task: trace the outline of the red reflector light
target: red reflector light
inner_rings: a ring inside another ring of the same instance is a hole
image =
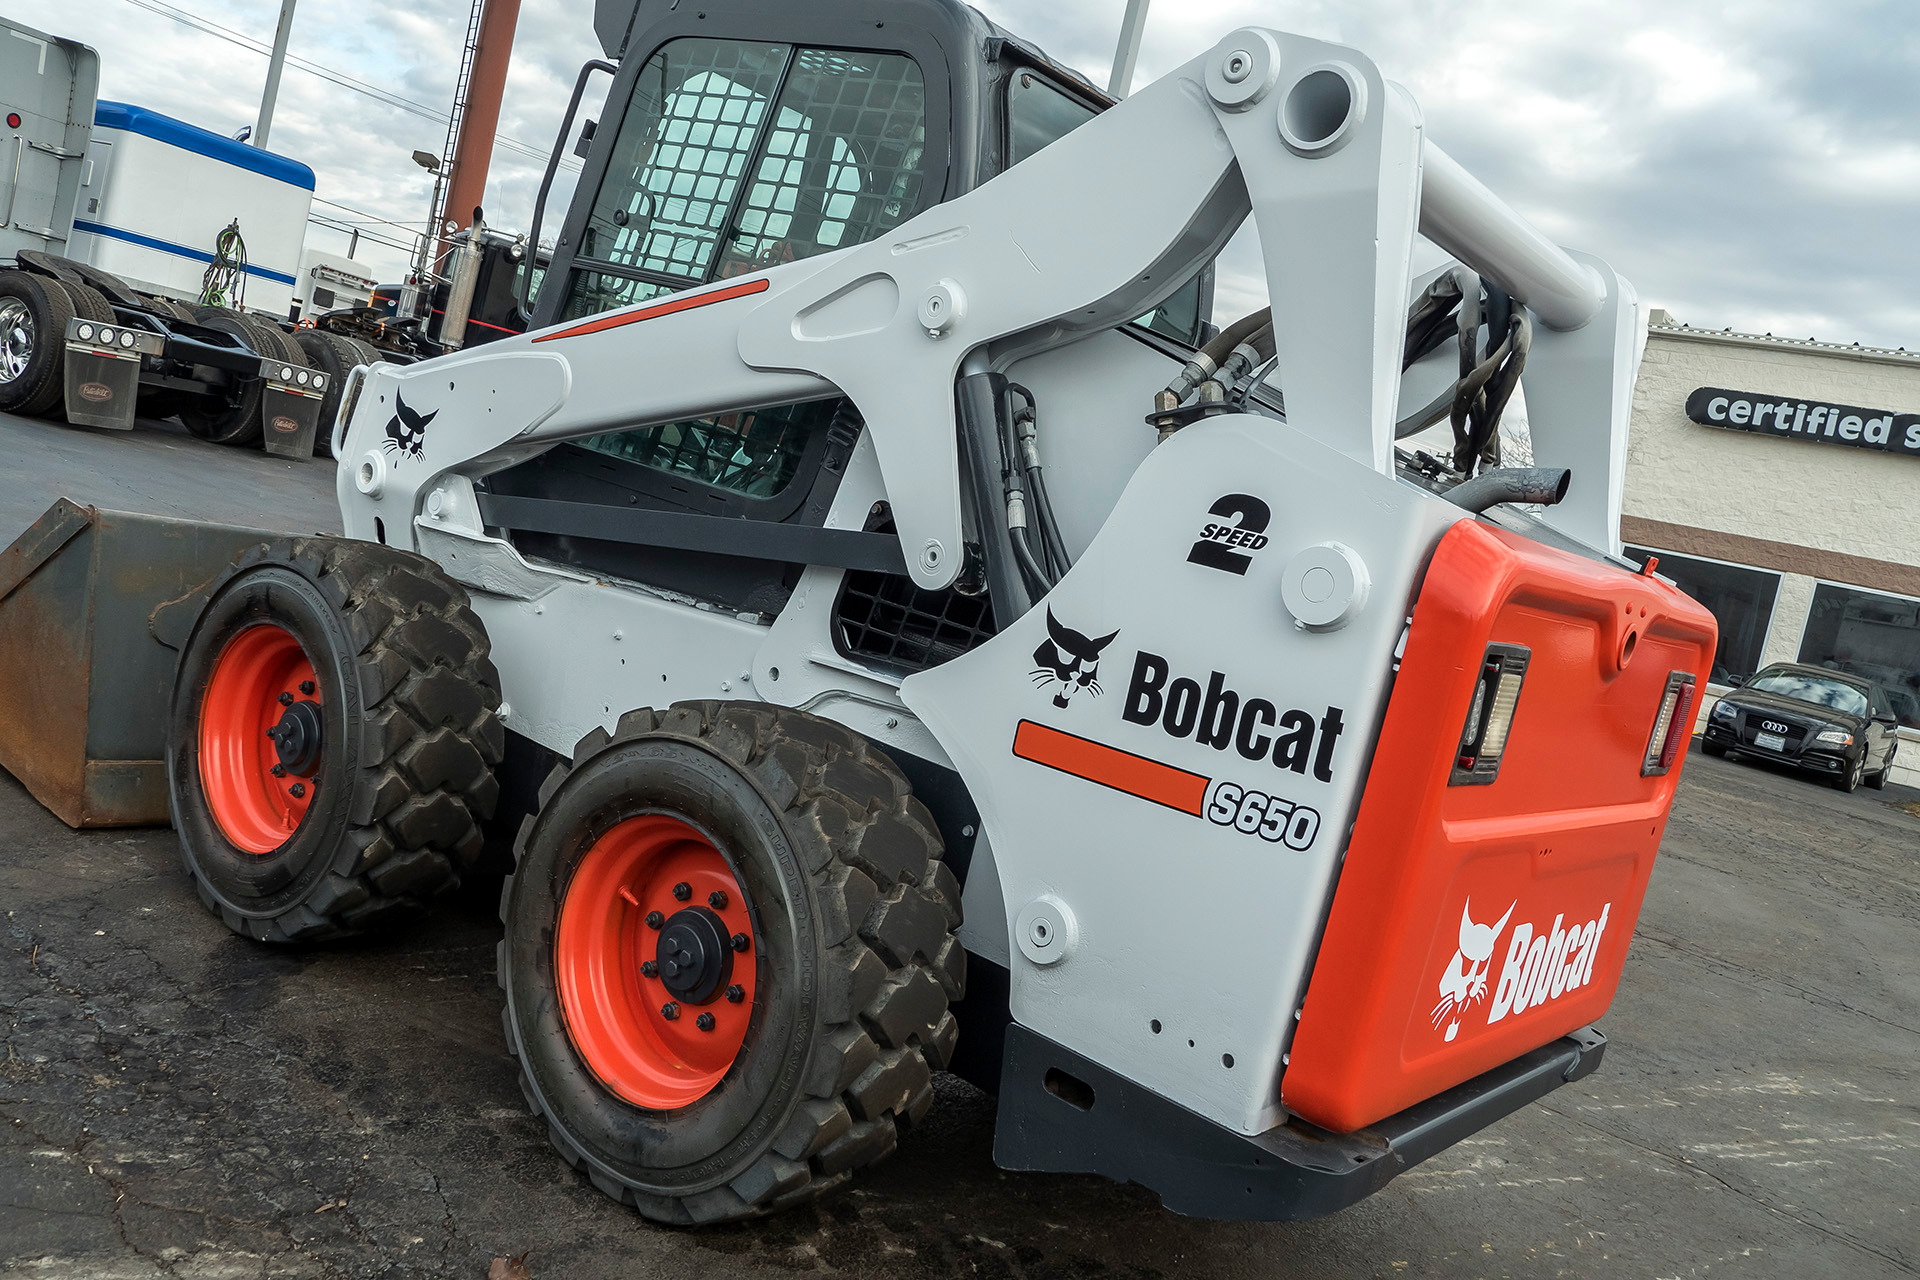
[[[16,129],[20,128],[22,123],[22,117],[16,112],[9,112],[6,118],[8,127]]]
[[[1691,673],[1675,671],[1669,675],[1643,760],[1642,776],[1658,776],[1667,772],[1692,736],[1692,705],[1695,695],[1694,677]]]

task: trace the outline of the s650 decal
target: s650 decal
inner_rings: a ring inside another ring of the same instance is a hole
[[[1012,749],[1015,756],[1133,796],[1300,851],[1310,848],[1319,831],[1320,817],[1315,809],[1227,781],[1215,779],[1024,719],[1017,724]]]

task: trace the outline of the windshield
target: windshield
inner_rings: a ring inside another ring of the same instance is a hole
[[[1752,690],[1796,699],[1828,707],[1861,717],[1868,715],[1868,698],[1855,686],[1804,674],[1781,671],[1765,671],[1754,677],[1745,687]]]

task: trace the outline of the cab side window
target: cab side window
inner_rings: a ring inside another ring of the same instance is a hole
[[[679,39],[660,48],[641,70],[577,254],[565,314],[576,318],[870,240],[918,212],[925,173],[925,82],[918,65],[907,56],[706,39]],[[827,401],[673,423],[577,440],[583,447],[749,496],[773,497],[791,480],[809,436],[831,420],[837,402]]]

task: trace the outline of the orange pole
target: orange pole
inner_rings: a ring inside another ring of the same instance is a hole
[[[484,0],[468,95],[450,167],[439,229],[444,253],[446,224],[451,222],[456,230],[470,226],[474,208],[482,203],[499,117],[521,0]]]

